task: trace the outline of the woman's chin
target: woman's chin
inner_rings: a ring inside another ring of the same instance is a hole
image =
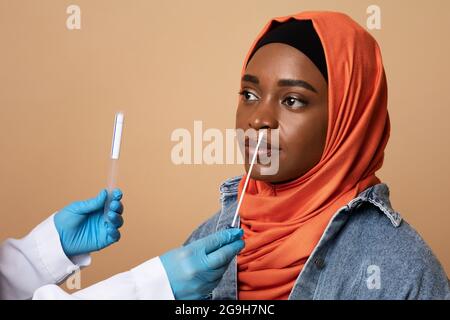
[[[268,171],[269,173],[268,167],[259,164],[255,164],[253,167],[250,177],[255,180],[263,181],[264,182],[274,184],[281,184],[288,183],[295,180],[299,178],[299,176],[294,177],[290,176],[288,176],[279,171],[275,174],[267,174]],[[248,172],[249,166],[250,165],[246,165],[246,172]]]
[[[250,177],[255,180],[258,180],[270,183],[277,183],[277,181],[281,181],[280,179],[279,172],[274,172],[274,170],[272,170],[267,166],[261,165],[256,163],[253,167]],[[249,166],[246,167],[246,172],[248,172]]]

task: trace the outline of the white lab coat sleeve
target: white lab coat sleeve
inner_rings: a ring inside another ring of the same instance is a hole
[[[0,299],[31,299],[34,291],[41,286],[48,284],[60,283],[75,270],[88,265],[92,262],[89,254],[68,258],[65,254],[61,245],[59,235],[56,229],[52,215],[36,227],[25,237],[21,239],[7,239],[4,243],[0,245]]]
[[[167,274],[158,256],[128,271],[119,274],[72,294],[67,293],[55,285],[48,285],[38,289],[33,296],[34,300],[52,299],[65,300],[103,300],[107,299],[116,300],[129,300],[133,299],[142,300],[173,300],[174,298]]]

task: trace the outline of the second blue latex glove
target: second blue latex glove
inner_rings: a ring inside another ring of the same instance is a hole
[[[118,229],[123,225],[123,219],[121,215],[123,211],[123,206],[120,201],[122,197],[122,193],[120,189],[114,189],[112,192],[112,200],[109,206],[107,217],[104,214],[104,207],[108,195],[106,190],[102,190],[97,197],[87,200],[74,202],[56,213],[54,217],[55,225],[60,237],[61,243],[64,251],[67,256],[73,256],[88,253],[102,249],[116,242],[120,239],[120,233]]]
[[[243,230],[233,228],[220,231],[207,237],[198,240],[188,245],[168,252],[160,257],[162,263],[166,272],[173,292],[176,299],[188,299],[195,300],[208,298],[207,297],[218,284],[233,258],[244,248],[244,242],[241,238],[243,234]]]

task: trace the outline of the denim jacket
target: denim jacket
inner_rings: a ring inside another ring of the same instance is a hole
[[[335,213],[299,275],[288,298],[291,299],[450,299],[450,284],[445,272],[431,250],[420,236],[391,206],[388,185],[381,183],[366,189]],[[237,188],[242,176],[226,180],[220,187],[221,209],[211,218],[198,227],[187,240],[186,244],[225,228],[232,223],[237,204]],[[230,264],[221,281],[211,294],[211,299],[237,299],[237,263],[235,258]]]

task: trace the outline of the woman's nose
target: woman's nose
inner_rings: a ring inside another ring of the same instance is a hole
[[[273,107],[270,103],[260,103],[255,109],[249,119],[249,127],[256,130],[263,129],[278,129],[278,123],[277,116],[274,105]]]

